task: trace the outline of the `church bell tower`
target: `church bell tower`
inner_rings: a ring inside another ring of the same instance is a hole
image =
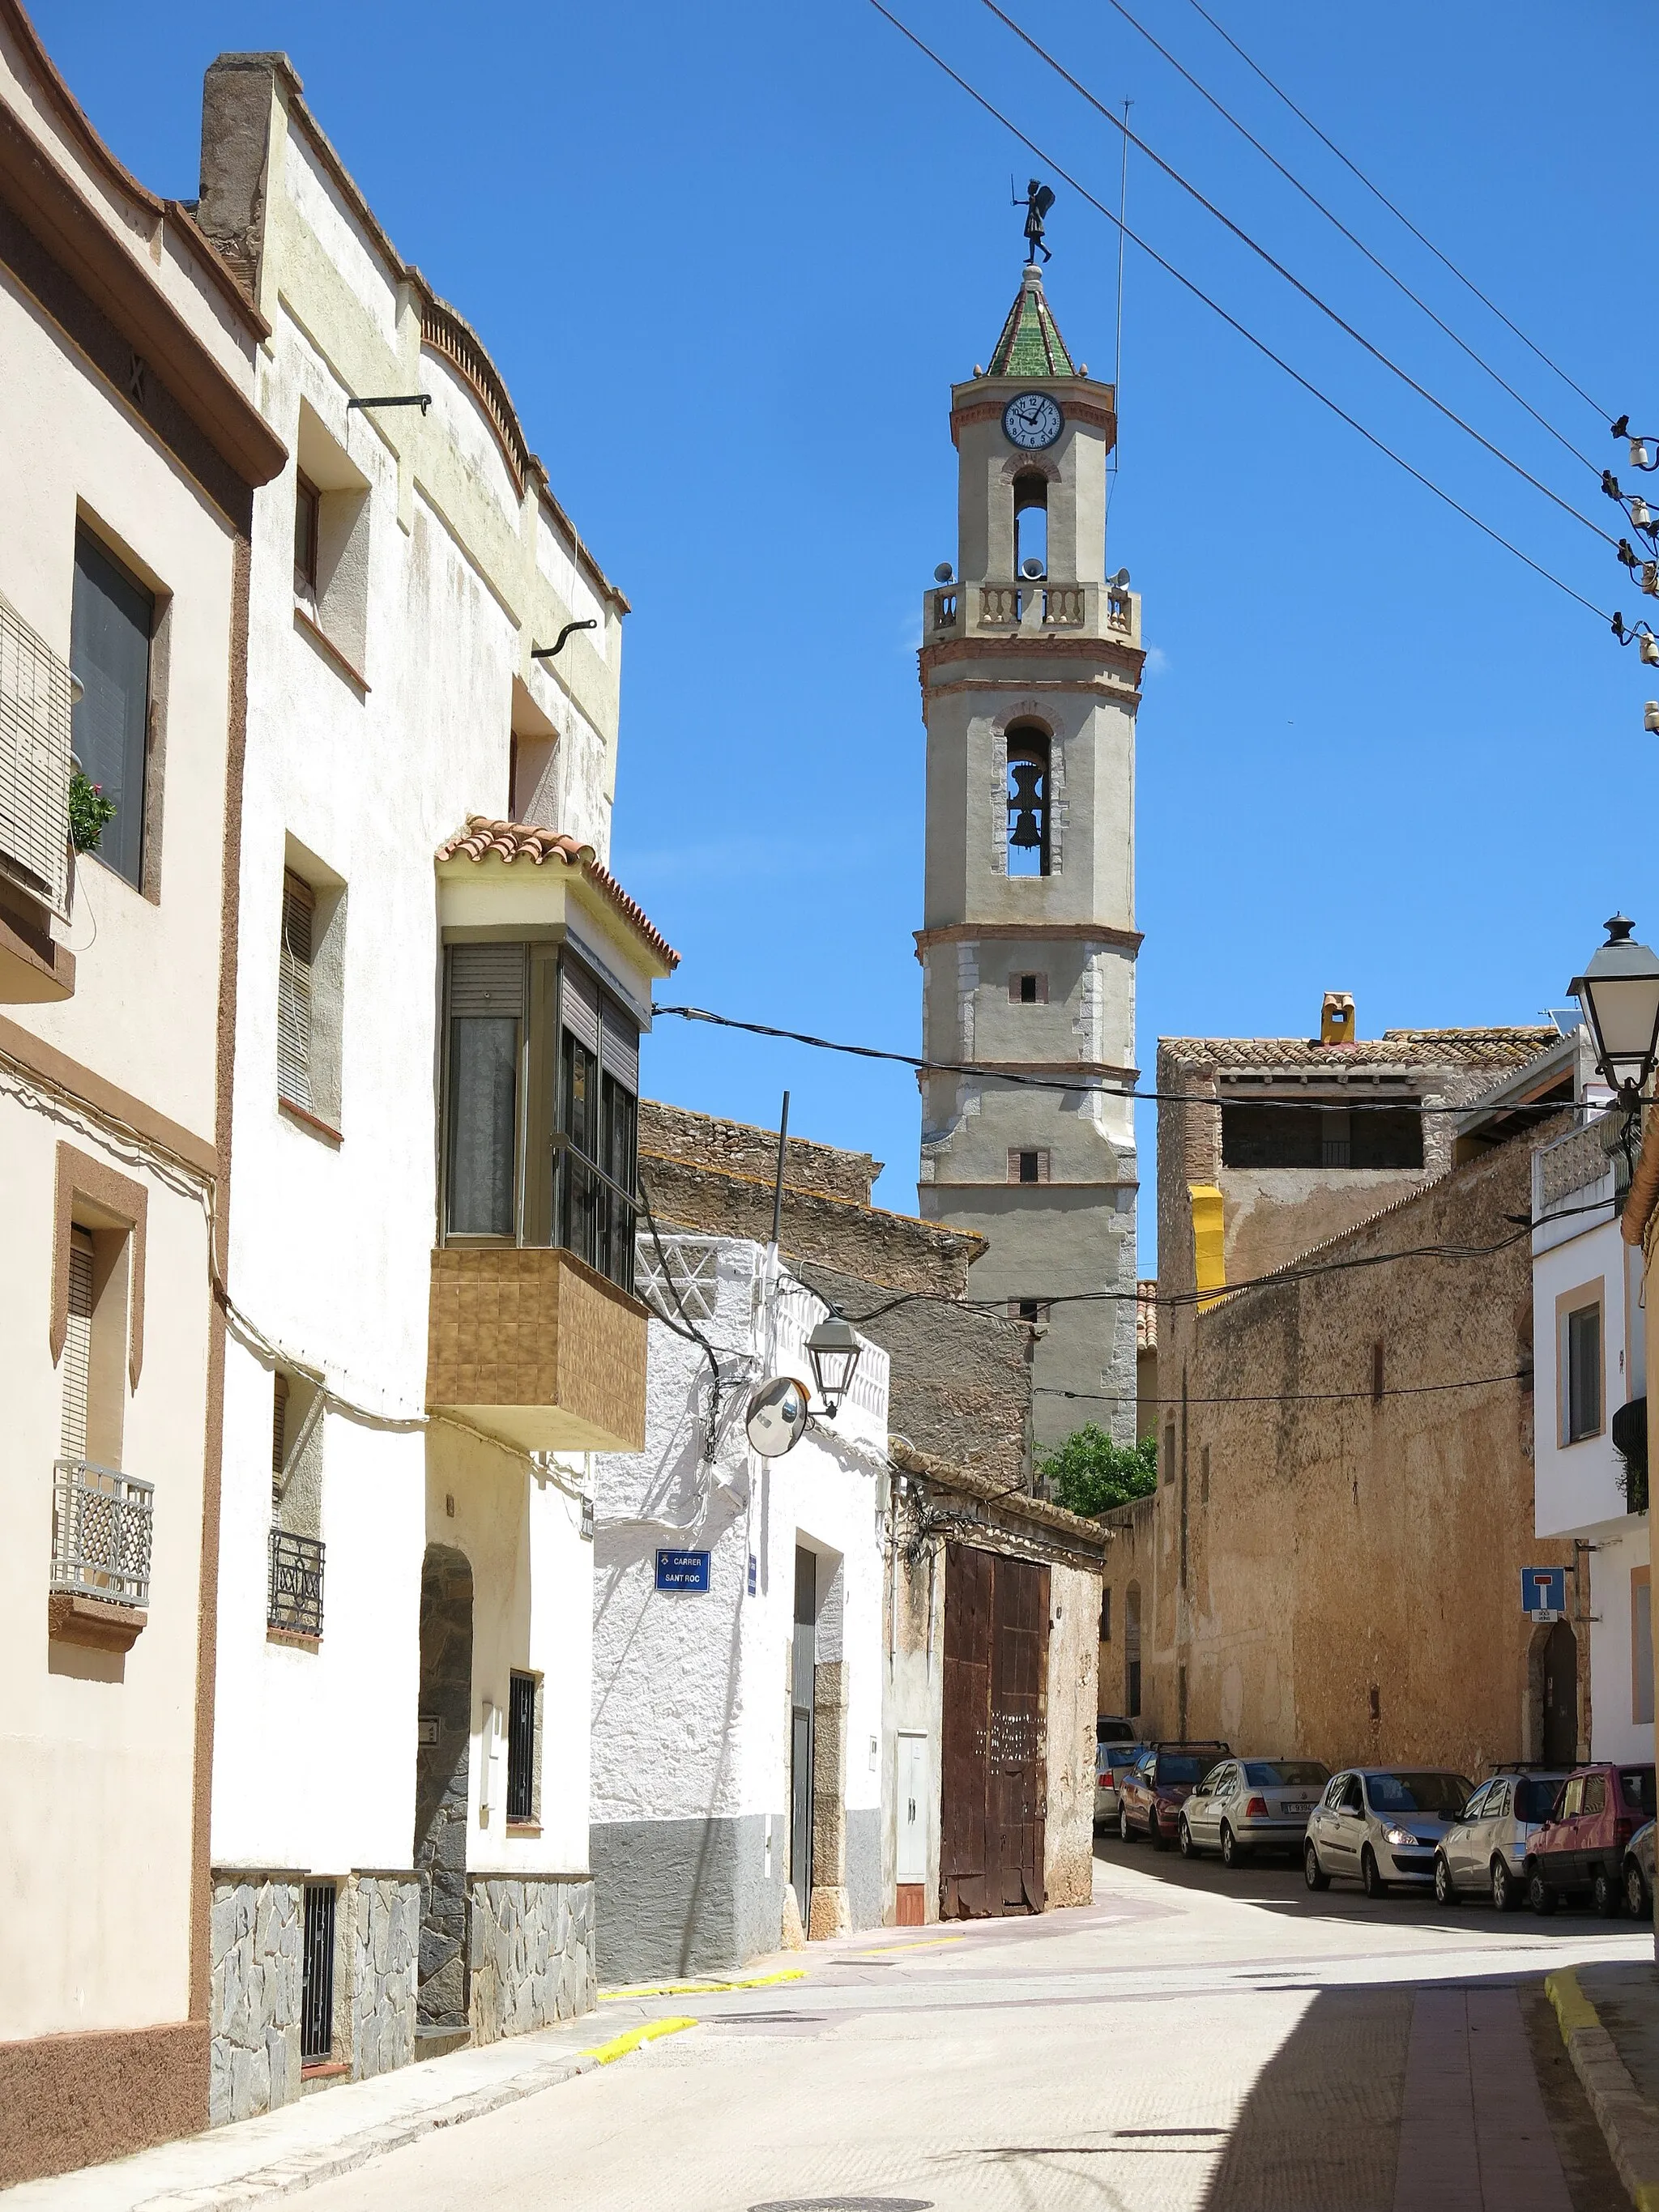
[[[1142,653],[1139,599],[1105,570],[1106,465],[1115,440],[1115,390],[1073,364],[1047,301],[1035,248],[986,372],[951,388],[951,432],[958,453],[958,557],[926,598],[920,666],[927,738],[925,926],[915,936],[923,973],[924,1058],[974,1065],[975,1075],[924,1074],[919,1204],[923,1217],[982,1233],[990,1248],[972,1270],[968,1295],[1038,1323],[1034,1434],[1040,1452],[1091,1420],[1126,1443],[1135,1438],[1136,1162],[1133,1115],[1134,1011],[1133,768]]]

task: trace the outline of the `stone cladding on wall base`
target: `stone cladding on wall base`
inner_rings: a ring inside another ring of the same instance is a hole
[[[484,2044],[548,2026],[591,2009],[596,2002],[593,1883],[590,1878],[558,1876],[511,1878],[480,1875],[469,1880],[470,2021],[473,2043]]]
[[[413,2062],[416,2045],[416,1968],[421,1931],[421,1887],[418,1876],[357,1875],[349,1884],[350,1913],[349,1988],[347,2016],[352,2079],[368,2079]],[[337,1990],[337,2019],[341,2010]]]
[[[301,2076],[300,2034],[303,1881],[299,1877],[236,1871],[216,1875],[211,1911],[212,1961],[209,2102],[210,2125],[246,2118],[285,2104],[299,2094]]]

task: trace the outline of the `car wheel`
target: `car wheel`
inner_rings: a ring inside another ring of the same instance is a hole
[[[1545,1917],[1553,1914],[1557,1905],[1557,1894],[1553,1887],[1547,1882],[1540,1870],[1534,1867],[1530,1870],[1528,1879],[1528,1900],[1534,1912]]]
[[[1648,1921],[1651,1917],[1651,1909],[1645,1880],[1638,1863],[1633,1859],[1626,1862],[1624,1872],[1626,1906],[1631,1918],[1639,1922]]]
[[[1389,1885],[1381,1874],[1378,1864],[1368,1844],[1362,1852],[1361,1870],[1361,1884],[1364,1893],[1369,1899],[1380,1899],[1389,1895]]]
[[[1330,1885],[1330,1877],[1321,1867],[1316,1846],[1310,1840],[1305,1846],[1304,1855],[1304,1880],[1309,1891],[1323,1892],[1328,1890]]]
[[[1169,1848],[1169,1840],[1163,1832],[1158,1811],[1155,1807],[1148,1814],[1148,1836],[1154,1850],[1162,1852]]]
[[[1437,1905],[1443,1908],[1454,1905],[1458,1902],[1457,1893],[1450,1875],[1449,1864],[1443,1855],[1437,1854],[1434,1867],[1434,1893]]]
[[[1224,1821],[1220,1832],[1220,1854],[1224,1866],[1231,1870],[1237,1866],[1244,1855],[1230,1826]]]
[[[1120,1806],[1118,1826],[1120,1840],[1126,1844],[1133,1839],[1128,1812],[1127,1806]]]
[[[1622,1889],[1606,1869],[1598,1868],[1593,1879],[1592,1897],[1595,1909],[1598,1916],[1606,1918],[1619,1917],[1623,1903]]]
[[[1186,1859],[1194,1859],[1200,1856],[1199,1850],[1192,1838],[1188,1823],[1183,1814],[1179,1821],[1178,1836],[1178,1847],[1182,1856]]]
[[[1505,1861],[1500,1856],[1494,1856],[1491,1869],[1491,1899],[1493,1908],[1500,1914],[1513,1911],[1520,1900],[1517,1887]]]

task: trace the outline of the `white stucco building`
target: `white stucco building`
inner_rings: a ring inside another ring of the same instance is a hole
[[[1533,1244],[1535,1526],[1539,1535],[1577,1540],[1579,1568],[1568,1583],[1567,1619],[1548,1631],[1552,1638],[1588,1638],[1589,1691],[1585,1757],[1650,1761],[1654,1754],[1654,1679],[1647,1501],[1644,1335],[1640,1305],[1642,1254],[1623,1239],[1620,1220],[1628,1180],[1615,1137],[1619,1116],[1609,1115],[1541,1146],[1534,1157]],[[1551,1756],[1575,1756],[1565,1736]],[[1566,1656],[1549,1674],[1566,1680]],[[1634,1474],[1620,1443],[1638,1462]]]
[[[236,926],[234,1158],[212,1813],[212,2117],[237,2119],[332,2078],[361,2078],[450,2047],[541,2025],[592,2002],[592,1911],[587,1856],[591,1547],[585,1455],[643,1440],[646,1311],[631,1296],[633,1151],[639,1036],[673,955],[606,871],[625,605],[557,503],[484,346],[392,246],[311,113],[283,56],[222,56],[206,76],[200,221],[263,322],[258,402],[293,459],[255,507],[247,647],[249,713]]]
[[[600,1969],[607,1982],[727,1969],[777,1947],[792,1928],[817,1937],[882,1922],[883,1576],[888,1414],[888,1356],[867,1341],[835,1418],[816,1418],[786,1455],[765,1459],[750,1446],[744,1420],[757,1382],[788,1375],[812,1386],[805,1343],[827,1309],[753,1242],[663,1231],[661,1255],[643,1238],[640,1271],[653,1307],[675,1321],[652,1320],[644,1451],[597,1458],[591,1840]]]

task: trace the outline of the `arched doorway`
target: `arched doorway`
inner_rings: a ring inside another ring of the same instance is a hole
[[[1551,1626],[1541,1652],[1541,1747],[1543,1759],[1549,1765],[1569,1766],[1577,1762],[1578,1739],[1577,1643],[1571,1626],[1563,1620]]]
[[[465,1887],[472,1648],[473,1577],[465,1555],[449,1547],[429,1546],[422,1565],[420,1619],[420,1671],[413,1858],[421,1888],[421,1926],[416,2004],[417,2048],[423,2056],[467,2036],[469,2002]]]

